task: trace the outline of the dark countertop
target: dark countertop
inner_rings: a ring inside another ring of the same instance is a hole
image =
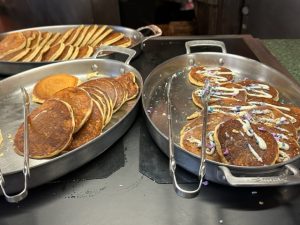
[[[82,224],[90,225],[97,224],[155,224],[159,225],[174,224],[212,224],[249,225],[256,224],[271,225],[275,224],[294,225],[300,224],[300,186],[286,187],[258,188],[237,188],[220,185],[209,182],[204,186],[199,196],[194,199],[184,199],[176,195],[171,184],[167,182],[164,184],[158,183],[139,172],[141,167],[141,160],[142,155],[141,146],[147,147],[158,155],[159,163],[163,164],[166,172],[168,160],[166,156],[161,153],[151,139],[145,128],[145,121],[140,110],[139,116],[128,132],[106,152],[88,164],[66,176],[30,190],[29,195],[24,201],[16,204],[8,204],[2,196],[0,200],[0,225],[11,224],[15,225],[22,224],[48,224],[71,225]],[[160,39],[147,42],[143,53],[132,64],[141,72],[144,78],[154,67],[167,59],[184,53],[184,39],[172,40]],[[230,45],[229,52],[243,54],[248,57],[256,57],[242,44],[235,44],[234,40],[225,38],[226,44]],[[120,156],[118,166],[113,168],[104,164],[112,161],[116,156]],[[109,170],[105,176],[100,176],[102,170]]]

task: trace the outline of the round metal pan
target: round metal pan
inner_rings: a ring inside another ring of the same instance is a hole
[[[115,31],[124,33],[124,35],[132,39],[132,44],[129,48],[136,50],[136,56],[141,53],[145,42],[150,39],[154,37],[160,36],[162,33],[161,29],[155,25],[151,25],[147,26],[141,27],[135,30],[130,28],[119,26],[109,26]],[[30,69],[40,66],[45,65],[52,63],[58,62],[60,61],[42,62],[9,62],[0,60],[0,75],[10,75],[19,73],[24,71]],[[31,30],[38,30],[44,32],[63,32],[71,28],[77,27],[80,25],[60,25],[56,26],[47,26],[30,28],[18,30],[13,31],[0,34],[0,39],[2,39],[5,35],[17,32],[21,32]],[[154,34],[149,36],[144,36],[141,32],[144,30],[149,30]],[[116,55],[109,54],[104,57],[107,58],[114,58],[115,60]]]
[[[87,79],[87,74],[94,71],[98,68],[99,73],[114,77],[127,72],[133,72],[136,76],[136,81],[140,88],[139,95],[134,99],[125,103],[113,116],[112,119],[101,135],[91,141],[68,153],[49,159],[35,160],[37,159],[30,159],[30,171],[29,188],[37,186],[61,176],[83,165],[104,152],[126,132],[133,122],[137,113],[137,104],[140,98],[143,87],[143,81],[139,72],[129,64],[130,59],[134,56],[135,51],[130,49],[110,46],[100,47],[112,51],[116,50],[130,55],[126,63],[109,59],[84,59],[73,61],[69,61],[52,64],[32,69],[0,81],[0,128],[3,135],[4,141],[0,147],[0,167],[6,183],[5,187],[6,193],[13,193],[22,189],[23,183],[22,171],[23,167],[23,157],[16,154],[13,149],[13,145],[11,137],[13,138],[17,129],[23,121],[22,106],[22,97],[19,86],[23,86],[30,94],[35,83],[42,78],[51,74],[64,73],[68,73],[79,77],[82,82]],[[38,106],[31,102],[31,108]]]
[[[187,54],[178,56],[163,63],[156,67],[149,75],[145,81],[142,99],[143,107],[146,116],[147,124],[151,135],[160,148],[165,154],[169,155],[168,140],[167,97],[166,88],[169,80],[174,73],[180,72],[181,76],[177,78],[177,81],[172,83],[172,101],[173,133],[175,145],[175,156],[177,164],[196,175],[198,175],[200,161],[199,156],[191,153],[183,149],[179,146],[179,134],[181,129],[186,122],[186,117],[197,110],[191,100],[191,94],[195,87],[188,82],[187,74],[190,66],[198,65],[213,66],[224,66],[232,70],[236,75],[237,80],[247,78],[266,82],[278,89],[282,98],[300,106],[300,86],[295,79],[288,77],[274,69],[257,61],[236,55],[226,53],[225,46],[218,46],[223,48],[223,53],[210,52],[190,53],[192,46],[215,45],[210,41],[192,41],[186,43]],[[206,161],[206,179],[215,182],[235,186],[264,186],[285,185],[300,184],[300,173],[297,167],[300,163],[300,155],[285,162],[269,166],[253,167],[248,167],[228,165],[212,161]]]

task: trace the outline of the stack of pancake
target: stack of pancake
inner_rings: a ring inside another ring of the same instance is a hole
[[[209,79],[212,86],[210,99],[208,103],[208,112],[207,141],[206,151],[208,159],[228,164],[243,166],[257,166],[270,165],[288,160],[300,154],[300,147],[298,143],[298,138],[300,127],[300,108],[294,105],[281,103],[279,93],[275,88],[264,82],[246,79],[238,82],[234,82],[234,75],[232,71],[224,67],[220,67],[214,68],[202,66],[198,66],[191,69],[188,76],[190,82],[198,87],[192,92],[192,99],[195,105],[202,109],[201,95],[205,79]],[[188,122],[182,129],[180,133],[180,144],[182,148],[199,155],[201,151],[202,119],[201,111],[200,110],[187,118]]]
[[[57,74],[49,76],[39,81],[35,86],[32,94],[34,102],[43,103],[29,114],[29,154],[31,158],[41,159],[53,157],[62,153],[70,151],[77,148],[99,136],[104,128],[110,121],[114,113],[121,108],[123,104],[137,96],[139,92],[139,87],[132,72],[113,77],[99,78],[80,83],[77,77],[67,74]],[[22,123],[17,131],[14,139],[15,151],[22,156],[23,153],[24,139],[24,124]]]
[[[37,30],[32,30],[21,32],[16,32],[6,35],[0,42],[0,61],[21,62],[41,62],[56,61],[69,60],[90,57],[98,46],[103,45],[113,45],[125,47],[129,47],[131,44],[131,39],[120,32],[116,32],[112,28],[105,25],[101,26],[95,25],[82,25],[67,30],[63,33],[42,32]]]

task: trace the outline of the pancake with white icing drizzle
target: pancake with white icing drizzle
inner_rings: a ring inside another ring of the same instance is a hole
[[[267,131],[263,131],[259,130],[257,125],[253,124],[246,120],[240,119],[233,119],[222,123],[215,128],[214,137],[217,151],[223,163],[235,165],[240,166],[257,166],[272,165],[277,161],[279,154],[278,144],[272,134]]]
[[[215,86],[233,81],[233,74],[231,70],[225,67],[212,67],[198,66],[194,66],[190,71],[188,75],[189,79],[190,82],[195,85],[200,87],[204,86],[205,80],[209,79],[211,85]]]
[[[271,99],[275,101],[278,101],[279,99],[279,93],[275,88],[268,84],[258,81],[246,79],[246,80],[237,83],[239,84],[242,86],[243,86],[247,93],[247,97],[248,101],[258,100],[263,99]]]
[[[209,105],[210,105],[217,101],[222,100],[232,100],[230,99],[238,100],[240,101],[240,105],[243,105],[246,101],[247,97],[247,93],[246,92],[241,85],[240,85],[233,83],[227,83],[219,86],[216,86],[212,87],[210,94]],[[203,108],[201,98],[202,88],[200,88],[195,90],[192,94],[192,99],[193,101],[198,107]]]
[[[203,127],[202,121],[203,119],[201,115],[191,121],[182,128],[180,138],[180,146],[186,150],[200,156],[202,146],[201,142],[202,132],[202,125]],[[221,161],[219,155],[217,154],[215,141],[214,140],[214,131],[216,126],[220,123],[227,120],[237,118],[231,115],[223,113],[213,113],[208,116],[207,132],[206,147],[207,145],[206,152],[206,158],[210,160]]]

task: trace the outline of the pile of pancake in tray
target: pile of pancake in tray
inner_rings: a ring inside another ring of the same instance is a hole
[[[284,104],[279,101],[279,92],[273,87],[266,83],[258,81],[245,79],[239,82],[234,82],[234,75],[232,71],[224,67],[210,67],[198,66],[191,69],[188,76],[190,82],[198,87],[193,91],[192,96],[193,103],[201,109],[203,105],[200,97],[202,93],[205,79],[209,79],[212,86],[210,99],[208,103],[208,117],[206,147],[206,155],[208,159],[222,163],[243,166],[257,166],[270,165],[288,160],[300,154],[300,148],[298,142],[298,132],[300,128],[300,108],[290,104]],[[202,120],[202,116],[201,112],[195,112],[193,115],[189,116],[186,124],[182,129],[180,133],[180,143],[181,147],[195,154],[200,155],[201,150]]]
[[[81,25],[75,28],[71,28],[62,33],[43,32],[36,30],[31,30],[20,32],[16,32],[6,35],[0,42],[0,61],[19,62],[44,62],[55,61],[70,60],[89,57],[93,54],[96,48],[101,45],[112,45],[125,47],[129,47],[131,44],[131,39],[120,32],[116,32],[112,28],[105,25],[101,26],[95,25]]]
[[[28,119],[29,127],[29,156],[36,159],[49,158],[75,149],[101,135],[103,128],[110,122],[112,115],[120,109],[124,103],[136,97],[139,92],[139,87],[132,72],[128,72],[115,77],[105,77],[89,80],[81,83],[78,78],[69,74],[56,74],[48,76],[42,79],[35,84],[32,95],[32,100],[38,103],[42,103],[39,107],[35,108],[29,115]],[[22,123],[16,133],[14,140],[15,149],[16,153],[23,155],[24,137],[24,124]]]

